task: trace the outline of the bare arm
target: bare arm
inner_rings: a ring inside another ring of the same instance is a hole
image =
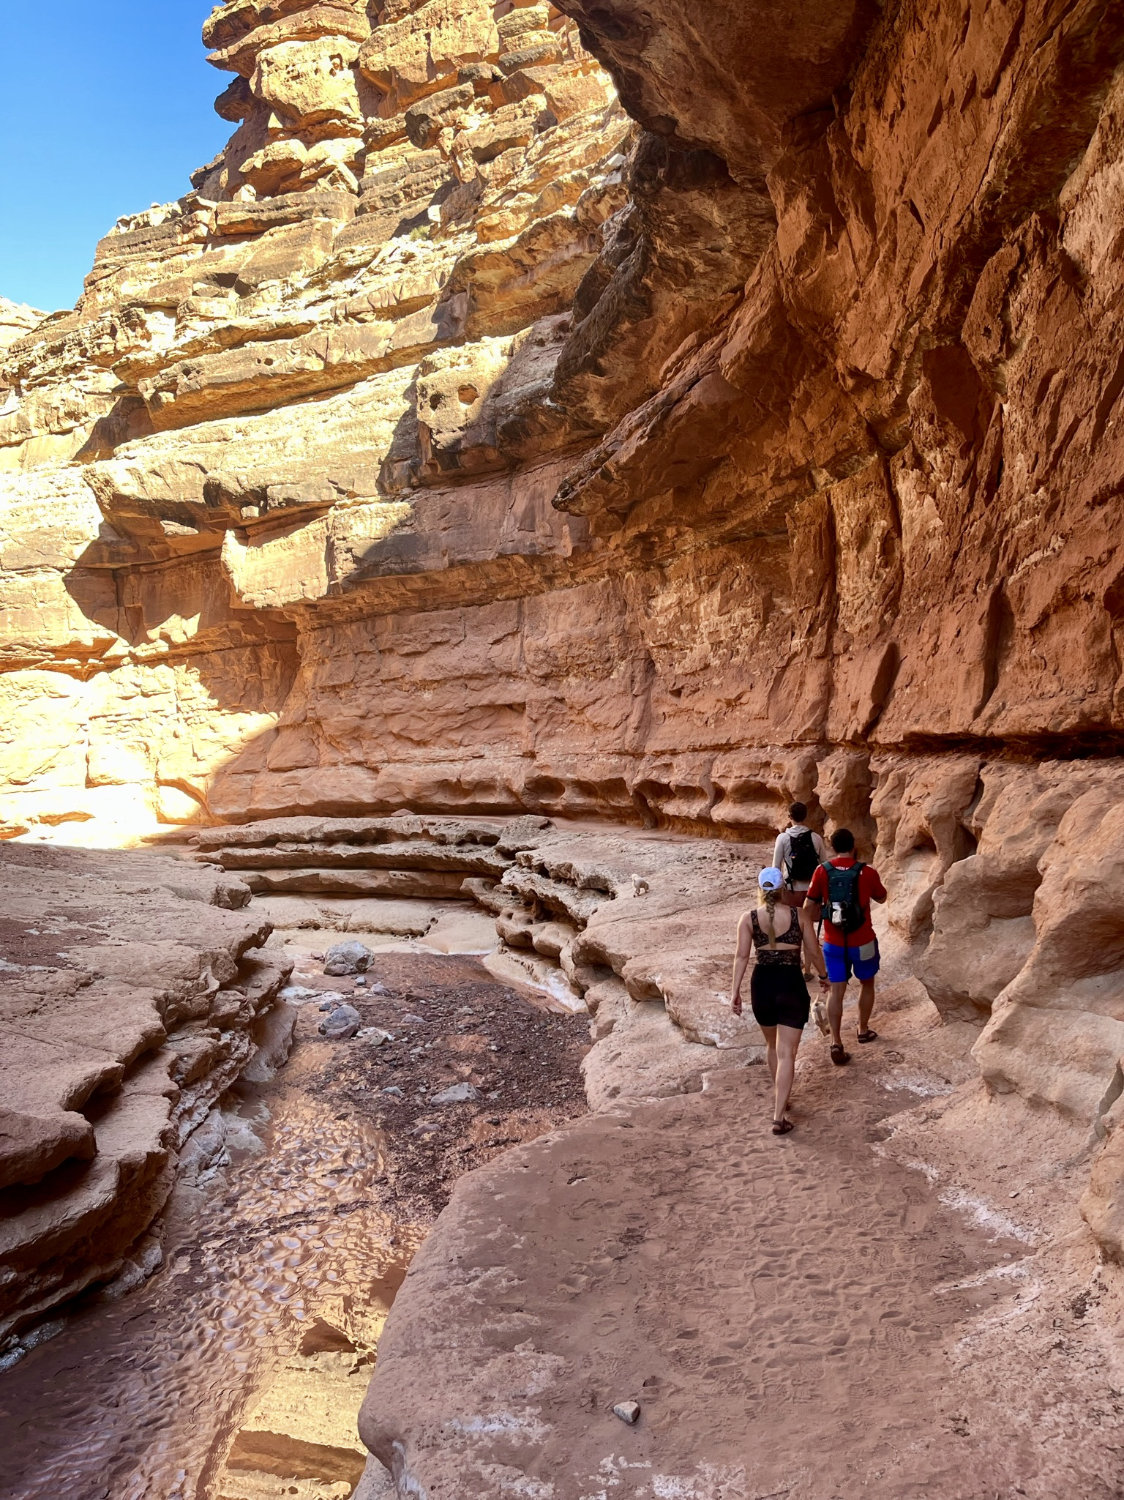
[[[815,917],[802,924],[802,933],[804,949],[808,961],[821,980],[827,981],[826,967],[818,937],[815,928]]]
[[[826,967],[821,945],[816,929],[823,912],[823,900],[808,898],[806,900],[801,914],[806,918],[803,924],[803,936],[804,950],[812,967],[823,984],[827,982]],[[821,878],[818,870],[813,877],[813,883],[819,882]]]
[[[752,948],[752,938],[750,916],[746,912],[739,921],[737,933],[737,946],[733,973],[731,1007],[735,1015],[741,1015],[742,1005],[740,990],[749,961]]]

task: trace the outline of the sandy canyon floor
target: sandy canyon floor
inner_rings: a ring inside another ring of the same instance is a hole
[[[590,1044],[585,1020],[535,1007],[472,958],[402,942],[378,954],[366,987],[324,977],[317,959],[334,935],[292,932],[297,984],[345,991],[367,1025],[392,1034],[333,1043],[318,1036],[315,998],[302,1005],[294,1055],[272,1084],[237,1090],[226,1111],[228,1167],[204,1164],[173,1199],[162,1270],[126,1298],[89,1303],[0,1380],[0,1494],[16,1500],[244,1500],[386,1494],[356,1432],[355,1416],[379,1354],[369,1408],[379,1432],[405,1454],[401,1479],[432,1500],[518,1495],[544,1500],[848,1500],[857,1496],[990,1500],[1018,1495],[1113,1500],[1124,1492],[1120,1276],[1097,1261],[1080,1226],[1057,1140],[1038,1140],[1033,1118],[1013,1126],[971,1081],[970,1028],[942,1025],[905,969],[888,965],[874,1043],[837,1070],[811,1028],[802,1044],[789,1138],[769,1135],[768,1075],[761,1063],[706,1074],[703,1091],[586,1112],[579,1065]],[[470,1079],[477,1099],[435,1108],[429,1096]],[[640,1403],[639,1423],[627,1428],[610,1410],[621,1399]],[[459,1178],[439,1235],[422,1242]],[[413,1262],[384,1343],[382,1323]]]
[[[1122,1495],[1120,1279],[1090,1253],[1060,1173],[1026,1121],[1021,1142],[1000,1127],[981,1091],[953,1089],[969,1072],[955,1028],[941,1027],[911,980],[890,970],[875,1045],[856,1048],[848,1068],[833,1069],[817,1033],[803,1042],[789,1138],[769,1135],[767,1072],[761,1065],[710,1075],[704,1092],[588,1116],[558,1138],[516,1150],[487,1172],[487,1195],[464,1183],[437,1238],[422,1249],[410,1278],[423,1294],[400,1301],[368,1405],[373,1428],[407,1435],[413,1478],[430,1500],[485,1494],[595,1500],[604,1495],[646,1500],[848,1500],[860,1496],[992,1500],[1020,1495],[1105,1500]],[[640,1423],[626,1428],[611,1412],[622,1399],[640,1403]],[[431,1372],[424,1398],[416,1376]]]

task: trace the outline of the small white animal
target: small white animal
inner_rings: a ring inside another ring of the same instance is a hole
[[[637,874],[633,873],[630,878],[632,883],[634,895],[639,896],[647,894],[650,888],[647,880]]]

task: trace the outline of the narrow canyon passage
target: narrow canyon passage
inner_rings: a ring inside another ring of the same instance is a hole
[[[1081,1231],[1067,1162],[1082,1164],[1080,1135],[988,1095],[972,1071],[976,1025],[940,1018],[914,975],[911,953],[886,931],[875,1043],[836,1069],[812,1026],[802,1042],[789,1138],[771,1136],[768,1074],[752,1034],[703,1045],[670,1020],[673,1007],[696,1038],[733,1022],[724,992],[736,917],[765,850],[673,836],[547,828],[504,879],[588,915],[583,932],[506,907],[495,920],[461,901],[259,894],[236,920],[277,923],[268,948],[295,971],[279,1002],[297,1006],[297,1049],[271,1083],[237,1086],[180,1156],[181,1182],[163,1231],[164,1267],[129,1295],[71,1310],[59,1333],[0,1375],[0,1493],[8,1500],[372,1500],[390,1481],[367,1447],[395,1472],[396,1492],[442,1500],[533,1495],[539,1500],[744,1500],[851,1500],[851,1496],[1118,1500],[1119,1346],[1112,1333],[1119,1284]],[[295,827],[314,842],[252,846],[239,829],[221,847],[258,887],[309,880],[330,848],[342,857],[401,845],[353,842],[360,833],[388,834],[376,823]],[[555,1013],[513,988],[515,972],[545,974],[563,939],[592,1013]],[[364,974],[328,977],[325,952],[341,938],[374,950]],[[318,1033],[328,992],[358,1010],[358,1034],[338,1041]],[[499,845],[433,844],[462,865]],[[625,1427],[611,1407],[637,1401],[640,1423]],[[631,997],[619,974],[639,989],[659,983],[664,1000]],[[336,886],[371,877],[343,863]],[[182,861],[166,861],[164,879],[184,880]],[[180,903],[195,923],[216,909]],[[496,925],[525,946],[500,948]]]

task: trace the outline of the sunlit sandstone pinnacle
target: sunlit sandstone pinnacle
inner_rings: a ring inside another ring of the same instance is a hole
[[[921,5],[574,0],[555,6],[449,0],[381,5],[236,0],[206,23],[213,59],[233,79],[218,103],[235,134],[180,202],[125,220],[100,244],[81,304],[13,341],[1,367],[3,820],[7,832],[397,811],[574,814],[749,836],[774,828],[791,796],[876,845],[896,924],[940,1009],[984,1023],[977,1054],[988,1083],[1090,1124],[1097,1148],[1088,1213],[1104,1243],[1119,1251],[1120,884],[1119,809],[1122,685],[1120,238],[1124,217],[1124,12],[1107,4]],[[1088,911],[1108,939],[1080,941],[1069,918]]]

